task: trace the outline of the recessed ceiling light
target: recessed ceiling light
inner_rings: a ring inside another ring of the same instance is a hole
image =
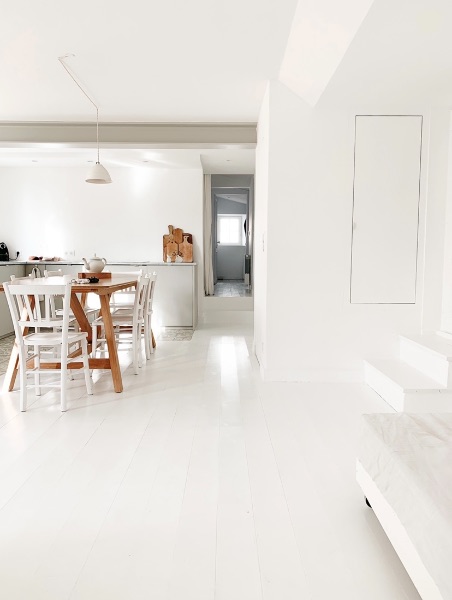
[[[32,159],[33,164],[34,163],[37,163],[39,161],[35,159]]]
[[[87,160],[88,163],[92,163],[95,161],[91,160]]]

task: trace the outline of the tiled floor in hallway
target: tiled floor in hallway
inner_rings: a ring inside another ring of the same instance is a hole
[[[214,296],[221,297],[243,297],[252,296],[251,288],[242,281],[238,280],[223,280],[216,283],[214,287]]]

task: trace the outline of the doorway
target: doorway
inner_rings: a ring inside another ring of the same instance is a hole
[[[212,176],[212,239],[213,243],[212,252],[214,287],[214,296],[229,297],[243,297],[252,295],[251,268],[252,236],[252,176],[248,176],[250,185],[246,187],[242,185],[233,185],[243,183],[244,176],[229,176],[228,185],[215,185],[215,178],[221,176]]]

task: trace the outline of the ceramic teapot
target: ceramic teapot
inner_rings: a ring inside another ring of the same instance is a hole
[[[88,262],[85,258],[82,258],[83,263],[86,270],[88,272],[98,273],[102,271],[107,263],[106,259],[98,257],[94,253],[94,257],[90,258]]]

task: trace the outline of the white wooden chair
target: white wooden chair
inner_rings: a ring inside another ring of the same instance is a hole
[[[153,274],[149,274],[148,276],[150,280],[150,287],[147,301],[146,306],[146,310],[144,330],[145,347],[146,353],[146,358],[149,360],[154,351],[153,339],[152,324],[153,304],[153,300],[156,282],[157,278],[157,274],[154,272]]]
[[[87,307],[83,306],[84,311],[87,316],[88,320],[92,320],[97,317],[99,311],[95,308]],[[44,270],[44,278],[57,277],[63,277],[62,268],[57,270]],[[70,309],[70,325],[74,326],[75,329],[79,329],[78,323],[74,315]],[[61,310],[57,305],[55,309],[57,314],[61,314]]]
[[[145,323],[146,301],[150,282],[149,278],[139,277],[136,287],[133,309],[114,310],[111,314],[114,329],[118,345],[118,350],[121,349],[120,345],[131,338],[133,361],[134,373],[138,375],[138,368],[142,366],[141,335]],[[100,316],[92,322],[92,344],[93,354],[97,351],[99,342],[105,342],[103,335],[103,318]],[[101,338],[98,337],[98,327],[101,326]],[[122,336],[127,335],[126,341]]]
[[[53,270],[49,270],[45,269],[44,272],[44,276],[45,278],[52,277],[58,277],[56,276],[62,277],[63,275],[62,269]]]
[[[27,276],[22,277],[18,277],[12,274],[10,277],[11,282],[16,281],[26,280],[31,281],[29,280],[34,278],[31,273]]]
[[[55,315],[60,316],[62,315],[61,302],[61,298],[51,298],[51,307]],[[55,277],[64,277],[61,269],[52,271],[44,270],[44,278]],[[69,326],[79,331],[79,327],[76,319],[71,310],[69,310]]]
[[[155,272],[153,273],[146,273],[145,277],[148,281],[148,289],[146,290],[145,301],[145,315],[143,327],[143,331],[145,346],[146,359],[149,360],[154,351],[152,340],[153,335],[152,330],[153,299],[157,275]],[[133,307],[129,307],[126,305],[119,304],[113,307],[112,314],[119,316],[131,315],[133,311]]]
[[[69,331],[71,286],[70,282],[54,285],[39,284],[24,280],[3,284],[14,327],[19,356],[20,410],[25,412],[27,405],[27,376],[33,373],[36,395],[40,395],[42,387],[61,387],[61,410],[66,412],[67,406],[66,392],[68,376],[68,365],[72,362],[82,362],[87,392],[92,395],[92,384],[88,363],[87,332]],[[57,372],[61,375],[58,383],[41,382],[42,375]],[[52,307],[56,297],[63,297],[62,315],[56,315]],[[44,368],[46,362],[55,363],[57,355],[60,368],[49,365],[50,368]],[[82,352],[75,357],[70,357],[77,348]],[[50,348],[54,349],[54,356],[47,354]]]
[[[134,305],[135,301],[135,297],[136,287],[130,287],[118,291],[113,294],[110,301],[110,309],[112,312],[117,309],[129,309],[133,310]],[[115,272],[114,275],[124,275],[126,276],[131,275],[135,275],[139,278],[143,276],[143,269],[137,271],[119,272]]]

